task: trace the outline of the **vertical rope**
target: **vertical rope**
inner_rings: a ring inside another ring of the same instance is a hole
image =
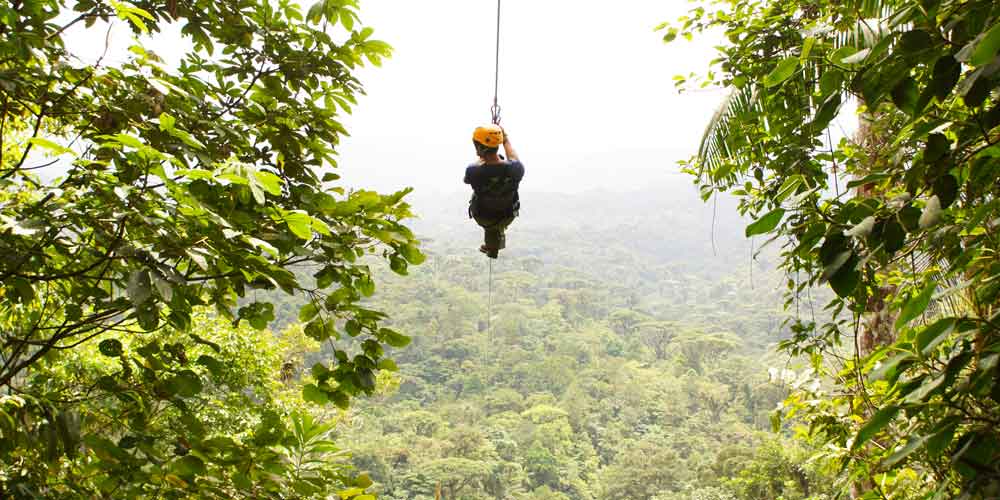
[[[483,351],[483,366],[490,366],[490,361],[489,356],[492,343],[492,329],[491,325],[492,317],[492,299],[493,281],[492,277],[493,273],[493,259],[488,259],[489,273],[488,284],[488,299],[487,322],[487,338],[485,347]]]
[[[488,308],[487,329],[488,337],[491,341],[491,335],[492,331],[491,327],[492,311],[492,302],[493,280],[492,278],[493,274],[493,259],[489,259],[489,277]]]
[[[501,5],[501,0],[497,0],[496,28],[495,65],[495,72],[494,93],[493,104],[491,108],[492,122],[494,124],[500,124],[500,107],[498,103],[499,64],[500,40]]]

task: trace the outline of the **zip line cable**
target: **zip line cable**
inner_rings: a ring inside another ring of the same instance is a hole
[[[494,93],[493,104],[491,108],[492,123],[499,126],[500,120],[500,107],[498,103],[499,64],[500,38],[501,4],[501,0],[497,0],[496,29],[496,37],[495,70]]]
[[[498,101],[499,79],[499,65],[501,17],[501,0],[497,0],[496,27],[494,91],[493,103],[490,110],[493,124],[498,126],[500,122],[500,107]],[[492,303],[493,281],[493,259],[488,257],[488,292],[487,343],[484,352],[485,359],[483,364],[488,364],[489,360],[489,349],[492,342]]]

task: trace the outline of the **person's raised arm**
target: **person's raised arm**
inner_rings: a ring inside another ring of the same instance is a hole
[[[517,154],[510,142],[509,137],[506,131],[502,128],[504,138],[503,147],[508,160],[515,161],[519,161]]]

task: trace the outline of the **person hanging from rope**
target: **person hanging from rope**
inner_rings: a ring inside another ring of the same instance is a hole
[[[479,249],[490,258],[497,259],[499,250],[505,249],[505,231],[518,214],[520,206],[518,189],[525,170],[510,142],[508,134],[498,125],[487,125],[476,128],[473,135],[473,143],[480,161],[466,168],[464,182],[472,187],[473,193],[469,207],[469,214],[484,230],[484,243]],[[499,155],[499,148],[502,144],[507,159]]]

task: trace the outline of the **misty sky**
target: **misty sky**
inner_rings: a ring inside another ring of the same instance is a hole
[[[575,192],[603,187],[628,191],[668,180],[690,183],[690,179],[677,174],[676,160],[688,157],[695,150],[702,130],[724,93],[718,90],[678,94],[671,79],[676,73],[703,72],[715,52],[711,40],[665,44],[653,29],[658,23],[682,16],[693,4],[677,0],[633,0],[613,3],[590,0],[503,0],[500,88],[503,121],[528,171],[521,190]],[[341,171],[348,183],[386,189],[413,186],[419,189],[444,192],[468,189],[460,182],[465,166],[475,159],[470,135],[477,124],[489,123],[489,107],[492,102],[496,3],[491,0],[364,0],[361,5],[361,20],[375,28],[377,37],[393,45],[396,53],[380,68],[369,68],[360,73],[367,90],[353,116],[345,120],[352,135],[341,147]]]
[[[693,4],[678,0],[631,0],[612,4],[593,0],[503,0],[500,88],[503,121],[528,171],[521,190],[571,193],[602,188],[628,191],[663,182],[691,182],[680,174],[676,162],[693,154],[705,125],[725,93],[716,89],[678,94],[672,79],[675,74],[703,73],[715,53],[713,39],[663,43],[655,25],[682,16]],[[387,191],[412,186],[421,191],[450,193],[469,190],[460,182],[465,165],[475,160],[470,134],[477,125],[488,123],[493,93],[496,1],[492,0],[360,0],[362,21],[375,29],[375,37],[393,44],[395,52],[381,67],[368,67],[357,72],[367,89],[353,115],[342,118],[351,134],[340,146],[340,169],[347,185]],[[80,59],[93,63],[104,49],[105,28],[100,22],[89,30],[78,25],[67,33],[67,44]],[[191,44],[180,40],[179,26],[167,26],[153,40],[142,41],[170,64],[176,64]],[[115,22],[105,65],[124,61],[133,36],[123,22]],[[303,0],[305,10],[313,0]]]
[[[664,44],[654,26],[683,15],[695,4],[679,0],[629,0],[612,4],[593,0],[503,0],[500,87],[503,122],[528,170],[521,191],[577,193],[601,188],[628,192],[664,183],[692,183],[690,177],[680,174],[677,161],[692,156],[706,124],[727,91],[716,88],[679,93],[673,83],[674,74],[704,73],[717,52],[713,47],[721,40],[708,36]],[[488,123],[493,93],[496,1],[492,0],[360,0],[362,22],[375,28],[375,37],[394,45],[395,54],[380,67],[366,67],[357,72],[367,90],[352,116],[342,117],[351,135],[338,148],[345,184],[387,191],[412,186],[425,194],[467,192],[461,180],[465,165],[475,160],[470,134],[477,125]],[[68,47],[82,60],[94,62],[104,48],[105,28],[100,22],[89,30],[78,25],[66,33]],[[179,26],[164,26],[164,31],[143,43],[174,65],[191,46],[179,36]],[[115,22],[105,65],[126,59],[133,36],[123,22]],[[833,133],[835,140],[855,127],[846,108]],[[301,1],[306,10],[313,0]]]

